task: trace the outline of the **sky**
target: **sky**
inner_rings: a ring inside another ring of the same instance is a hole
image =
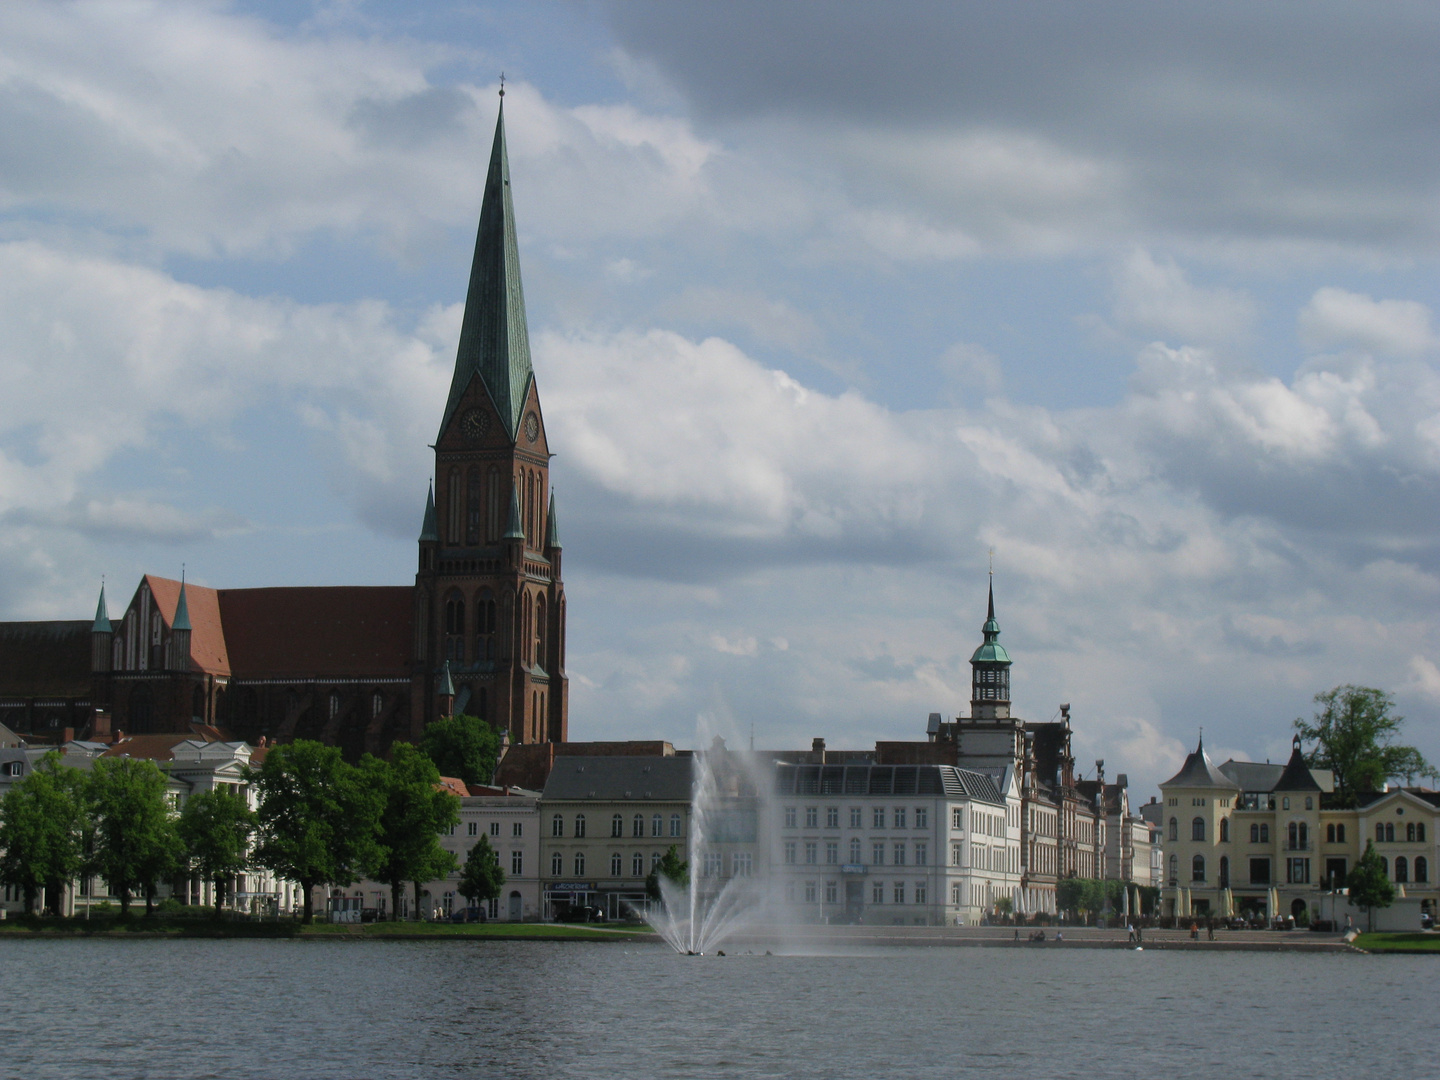
[[[1432,4],[875,3],[186,3],[9,1],[0,23],[0,619],[88,618],[103,574],[118,608],[147,571],[219,587],[408,583],[453,362],[501,75],[533,359],[550,437],[568,596],[572,739],[665,738],[691,746],[701,726],[774,748],[922,737],[928,713],[968,714],[969,656],[979,641],[990,565],[1018,716],[1044,722],[1070,702],[1079,770],[1129,774],[1136,803],[1176,769],[1202,729],[1211,757],[1282,760],[1316,693],[1347,681],[1393,692],[1409,740],[1440,761],[1440,527],[1440,9]]]

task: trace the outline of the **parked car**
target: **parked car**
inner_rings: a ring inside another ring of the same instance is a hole
[[[487,912],[481,907],[469,907],[456,910],[449,917],[449,921],[459,923],[478,922],[482,923],[487,921]]]
[[[570,905],[559,910],[555,917],[557,922],[578,923],[601,922],[607,921],[605,913],[600,907],[586,905]]]

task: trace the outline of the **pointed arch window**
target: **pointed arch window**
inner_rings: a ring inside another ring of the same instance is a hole
[[[500,516],[500,491],[499,472],[497,467],[492,466],[488,473],[486,513],[486,542],[493,542],[498,539],[500,532],[499,520]]]
[[[448,478],[447,489],[447,542],[453,545],[461,544],[463,507],[461,485],[461,476],[459,468],[451,468]]]
[[[497,604],[493,593],[487,588],[480,591],[476,598],[475,609],[476,660],[494,660],[496,655],[495,637],[497,618]]]
[[[465,652],[464,647],[465,619],[465,600],[458,591],[452,590],[446,597],[444,619],[445,647],[444,655],[446,660],[455,661],[463,661]]]
[[[480,543],[483,505],[483,489],[481,469],[477,466],[473,466],[468,470],[467,485],[466,531],[466,545],[475,546]]]
[[[546,668],[546,601],[544,595],[539,595],[536,600],[535,625],[535,635],[533,648],[535,665],[541,668]]]

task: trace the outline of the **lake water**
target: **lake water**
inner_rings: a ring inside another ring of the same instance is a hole
[[[1435,1064],[1427,991],[1440,971],[1433,958],[1062,949],[892,948],[851,955],[682,957],[656,945],[504,942],[118,941],[0,940],[0,1076],[17,1078],[480,1077],[548,1078],[668,1077],[1168,1077],[1425,1076]]]

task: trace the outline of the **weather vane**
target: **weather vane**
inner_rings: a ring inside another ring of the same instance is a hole
[[[505,78],[503,70],[500,74],[500,83],[499,96],[503,98],[505,94],[504,86]]]

